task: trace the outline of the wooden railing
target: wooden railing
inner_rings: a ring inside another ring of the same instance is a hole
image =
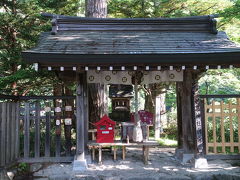
[[[205,136],[206,154],[212,153],[216,154],[220,153],[225,154],[231,154],[240,153],[240,95],[210,95],[208,96],[203,96],[204,100],[205,125]]]

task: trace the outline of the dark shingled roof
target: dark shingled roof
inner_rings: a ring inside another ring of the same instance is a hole
[[[67,66],[74,65],[105,65],[109,64],[118,65],[130,65],[147,64],[170,65],[174,64],[181,65],[194,64],[198,65],[207,64],[240,64],[240,46],[230,41],[224,32],[217,32],[215,20],[212,16],[204,16],[184,18],[170,18],[166,19],[162,18],[146,19],[136,18],[138,19],[107,19],[85,18],[62,16],[53,16],[53,28],[52,32],[45,32],[41,34],[39,44],[35,48],[23,52],[23,56],[29,63],[37,62],[43,65],[50,65],[54,66],[63,65]]]

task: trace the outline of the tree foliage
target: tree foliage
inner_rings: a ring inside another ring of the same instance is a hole
[[[33,71],[32,66],[25,63],[21,57],[21,52],[34,46],[38,40],[40,32],[49,30],[50,26],[49,20],[41,17],[40,12],[49,12],[59,14],[76,15],[78,11],[78,0],[52,0],[48,1],[32,0],[5,0],[0,3],[1,7],[0,12],[0,80],[0,93],[6,94],[23,95],[27,93],[40,93],[39,88],[44,92],[46,87],[50,87],[55,77],[52,73],[41,72],[37,73]]]

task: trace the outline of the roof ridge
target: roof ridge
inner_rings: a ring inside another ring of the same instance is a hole
[[[91,18],[72,16],[57,15],[55,14],[42,13],[42,16],[47,17],[52,17],[52,34],[56,34],[59,31],[153,31],[170,32],[174,31],[179,32],[177,31],[184,32],[207,32],[217,34],[216,21],[215,17],[218,15],[198,16],[185,17],[173,18]]]

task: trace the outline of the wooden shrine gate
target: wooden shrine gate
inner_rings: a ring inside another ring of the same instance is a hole
[[[206,154],[214,153],[215,154],[235,154],[240,153],[240,95],[205,95],[207,96],[202,96],[204,100],[205,128],[205,148]]]

